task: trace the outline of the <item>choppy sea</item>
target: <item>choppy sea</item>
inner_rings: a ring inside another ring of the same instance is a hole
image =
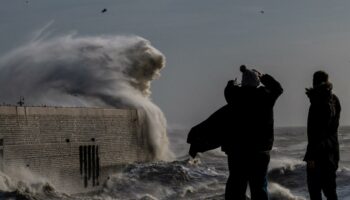
[[[171,148],[177,157],[176,161],[170,162],[159,162],[143,164],[135,164],[125,167],[122,172],[113,174],[100,191],[88,194],[70,195],[66,194],[62,191],[56,190],[54,185],[33,177],[29,180],[14,182],[4,174],[0,174],[0,199],[19,199],[54,200],[58,199],[77,200],[110,200],[114,199],[129,200],[140,199],[145,200],[168,199],[204,199],[209,200],[224,199],[224,192],[226,180],[228,176],[227,160],[225,154],[218,149],[201,154],[195,159],[190,159],[187,154],[189,146],[186,142],[188,130],[169,130],[169,136],[171,144]],[[307,142],[306,137],[306,129],[301,127],[297,128],[276,128],[275,133],[275,141],[271,156],[271,161],[269,167],[269,192],[272,200],[296,200],[309,199],[306,184],[305,164],[302,160],[305,150]],[[350,200],[350,127],[341,127],[339,130],[339,137],[341,153],[341,159],[340,166],[337,172],[337,190],[340,200]]]

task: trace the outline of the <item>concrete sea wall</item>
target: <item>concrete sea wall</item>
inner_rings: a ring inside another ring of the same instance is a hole
[[[132,109],[69,108],[55,107],[28,107],[0,106],[0,167],[7,175],[15,174],[17,170],[27,169],[34,173],[47,178],[58,188],[68,193],[84,192],[94,190],[100,186],[108,177],[109,174],[114,172],[119,167],[129,163],[146,161],[150,159],[146,141],[141,132],[137,111]]]

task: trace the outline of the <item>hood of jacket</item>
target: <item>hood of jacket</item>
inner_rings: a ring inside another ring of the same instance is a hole
[[[318,86],[312,88],[306,89],[306,94],[310,100],[311,103],[327,103],[331,100],[332,96],[332,87],[333,89],[332,83],[328,82],[325,82]]]

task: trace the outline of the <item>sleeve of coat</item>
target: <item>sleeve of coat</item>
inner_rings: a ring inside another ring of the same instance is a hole
[[[267,90],[269,94],[268,94],[272,104],[274,104],[278,97],[283,93],[283,89],[280,83],[277,81],[271,76],[267,74],[264,74],[260,79],[262,84],[264,85]]]
[[[228,104],[233,104],[234,102],[235,93],[236,93],[238,86],[234,84],[234,81],[233,80],[229,80],[227,84],[224,91],[224,95],[226,100]]]
[[[305,161],[312,160],[319,160],[325,153],[325,144],[327,141],[327,132],[329,128],[330,120],[331,117],[328,108],[327,104],[312,104],[309,109],[309,111],[307,125],[308,142],[307,151],[304,159]]]

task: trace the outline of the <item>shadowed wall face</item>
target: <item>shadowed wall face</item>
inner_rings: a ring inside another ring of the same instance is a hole
[[[10,175],[23,168],[29,169],[31,171],[47,178],[62,190],[67,192],[88,191],[99,185],[107,179],[109,169],[138,161],[139,162],[151,160],[152,156],[148,149],[144,136],[141,134],[139,122],[136,110],[105,109],[89,108],[64,108],[42,107],[0,107],[0,138],[3,142],[0,151],[2,151],[1,165],[5,173]]]

